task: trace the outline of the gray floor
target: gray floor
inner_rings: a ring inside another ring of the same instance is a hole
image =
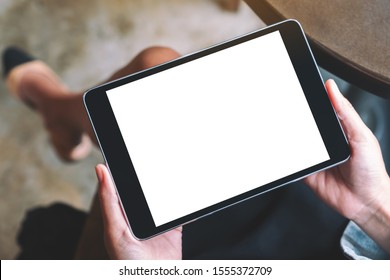
[[[222,10],[214,0],[195,0],[134,0],[130,1],[110,0],[57,1],[53,0],[0,0],[0,52],[8,45],[16,45],[24,48],[49,64],[73,90],[82,90],[100,82],[128,61],[142,49],[151,45],[163,45],[170,46],[183,54],[209,46],[256,29],[264,25],[243,2],[238,12],[233,13]],[[48,205],[53,202],[62,201],[81,209],[88,209],[92,197],[96,187],[94,168],[95,164],[101,161],[100,153],[96,150],[83,162],[72,164],[65,164],[58,159],[51,148],[39,116],[8,95],[2,80],[0,86],[0,259],[13,259],[18,251],[15,238],[26,211],[34,207]]]

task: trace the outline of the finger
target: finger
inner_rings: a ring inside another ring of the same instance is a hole
[[[337,86],[334,80],[328,80],[325,85],[330,99],[341,122],[343,128],[350,143],[353,142],[367,142],[368,138],[371,134],[369,129],[364,123],[349,101],[342,95]]]
[[[175,230],[179,231],[180,232],[184,231],[183,230],[182,226],[179,227],[174,229]]]
[[[115,187],[107,170],[106,166],[100,164],[96,166],[96,172],[99,182],[100,187],[99,190],[99,195],[104,226],[107,231],[111,232],[120,231],[128,228],[126,220],[124,216],[121,208],[119,199],[117,195]]]

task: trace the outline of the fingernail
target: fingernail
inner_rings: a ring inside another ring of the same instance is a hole
[[[100,168],[97,166],[96,165],[95,170],[99,183],[102,183],[103,179],[103,175]]]
[[[337,94],[341,95],[341,93],[336,83],[333,79],[330,79],[331,86],[336,93],[337,91]]]

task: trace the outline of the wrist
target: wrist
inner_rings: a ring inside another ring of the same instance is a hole
[[[381,247],[390,254],[390,180],[388,176],[386,181],[381,188],[381,192],[369,204],[364,207],[356,217],[352,219],[360,228],[364,231]]]

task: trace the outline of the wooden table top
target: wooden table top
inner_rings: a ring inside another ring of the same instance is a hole
[[[271,24],[289,18],[297,19],[302,25],[311,45],[314,54],[319,65],[339,77],[365,90],[386,98],[390,98],[390,0],[330,0],[326,1],[310,0],[245,0],[266,24]]]

